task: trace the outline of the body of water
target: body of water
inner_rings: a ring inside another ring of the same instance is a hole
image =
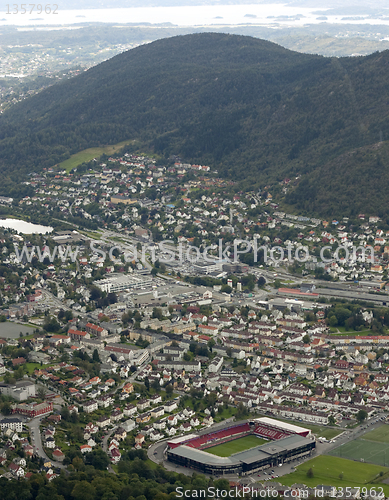
[[[24,15],[20,11],[14,14],[12,8],[13,4],[9,4],[9,13],[5,10],[0,11],[0,26],[12,25],[25,26],[46,26],[74,24],[92,22],[126,24],[124,23],[148,23],[153,24],[170,23],[180,26],[229,25],[252,24],[290,26],[302,26],[306,24],[319,23],[323,22],[323,14],[318,15],[317,11],[326,11],[319,4],[315,7],[309,8],[292,7],[282,4],[263,4],[188,6],[164,7],[147,7],[116,9],[94,9],[64,10],[59,3],[42,3],[42,13],[27,11]],[[326,23],[359,24],[381,24],[389,25],[389,8],[387,17],[374,19],[367,16],[355,16],[351,19],[341,15],[328,15]],[[46,13],[44,9],[45,5],[50,12]]]
[[[0,219],[0,227],[9,229],[13,229],[20,233],[25,234],[31,234],[36,233],[41,234],[45,234],[49,233],[53,231],[53,227],[44,226],[31,223],[16,219],[12,219],[6,218],[8,219]]]

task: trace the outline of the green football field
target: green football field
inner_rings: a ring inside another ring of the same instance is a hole
[[[389,466],[389,449],[388,444],[384,442],[370,441],[363,439],[358,439],[347,443],[331,451],[329,455],[343,458],[385,466]]]
[[[367,433],[363,436],[363,440],[374,441],[385,443],[389,443],[389,425],[385,424],[384,424],[379,427]]]
[[[362,487],[366,485],[369,490],[371,488],[374,493],[384,490],[386,497],[389,493],[389,486],[381,483],[371,483],[379,477],[381,472],[386,475],[389,469],[371,464],[357,462],[332,456],[320,455],[298,466],[295,472],[279,478],[280,483],[289,486],[298,483],[313,487],[324,484],[339,487]],[[307,476],[307,472],[311,469],[311,476]]]
[[[249,435],[235,440],[208,448],[203,451],[222,457],[227,457],[231,455],[263,444],[269,441],[264,440],[253,435]]]

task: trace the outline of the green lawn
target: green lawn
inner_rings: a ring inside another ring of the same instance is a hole
[[[36,363],[28,362],[29,363],[25,363],[24,367],[25,367],[29,375],[33,374],[33,373],[35,369],[43,369],[47,367],[52,365],[54,363],[49,364],[45,364],[41,365],[40,363]]]
[[[215,446],[211,448],[207,448],[205,451],[214,455],[222,457],[227,457],[233,454],[258,446],[269,441],[264,440],[253,435],[249,435],[232,441]]]
[[[104,154],[111,155],[119,150],[132,141],[129,140],[127,141],[123,141],[114,145],[110,145],[99,147],[89,148],[72,155],[71,157],[64,161],[59,164],[60,169],[65,169],[68,173],[74,168],[83,163],[88,162],[94,159],[99,157]]]
[[[337,429],[325,427],[323,427],[321,431],[321,435],[319,436],[318,434],[318,437],[323,437],[329,440],[337,436],[344,431],[342,430],[344,429]]]
[[[218,423],[234,416],[236,412],[236,408],[230,407],[226,408],[220,407],[219,406],[219,412],[215,414],[214,422]],[[224,409],[222,410],[224,411],[220,411],[221,409],[222,408]]]
[[[371,441],[375,441],[389,444],[389,425],[385,424],[383,424],[383,425],[363,435],[363,440]]]
[[[304,463],[297,467],[296,471],[280,478],[279,481],[283,484],[289,486],[296,483],[305,484],[310,487],[314,487],[321,484],[340,487],[351,486],[361,487],[369,483],[379,476],[381,471],[385,474],[389,469],[377,465],[362,463],[337,457],[321,455]],[[389,485],[378,484],[383,487],[387,497],[389,491]],[[313,472],[313,477],[307,477],[307,471],[311,468]],[[343,478],[338,477],[343,473]],[[376,486],[376,491],[378,485],[376,484],[371,486]]]
[[[368,336],[371,331],[370,329],[366,330],[359,331],[351,330],[347,330],[344,326],[340,326],[338,327],[334,327],[330,329],[331,334],[336,336],[337,335],[343,335],[362,336]]]

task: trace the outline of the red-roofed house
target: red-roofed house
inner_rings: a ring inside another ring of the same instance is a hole
[[[15,368],[15,366],[19,366],[25,363],[26,363],[26,359],[22,357],[19,357],[12,360],[12,364]]]
[[[92,451],[92,447],[86,444],[87,445],[81,445],[80,448],[82,454],[88,453]]]
[[[54,461],[55,460],[62,462],[64,460],[65,456],[63,452],[58,448],[54,450],[52,454],[53,454]]]
[[[78,331],[80,330],[69,329],[68,333],[71,339],[73,340],[80,341],[86,339],[90,339],[90,334],[86,332]]]
[[[106,329],[99,326],[91,323],[87,323],[85,328],[87,332],[98,337],[105,337],[108,335],[108,331]]]

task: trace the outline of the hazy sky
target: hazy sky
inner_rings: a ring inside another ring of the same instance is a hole
[[[52,4],[56,3],[61,10],[85,9],[116,8],[142,7],[151,6],[159,7],[166,6],[179,6],[198,5],[249,4],[278,3],[287,4],[291,6],[326,8],[335,7],[359,7],[358,13],[361,13],[361,7],[365,8],[368,7],[375,9],[389,7],[389,0],[282,0],[184,0],[66,0],[66,2],[59,0],[53,0]],[[12,7],[12,2],[0,0],[0,9],[5,13],[8,3]],[[354,9],[350,9],[349,13],[352,14]]]

